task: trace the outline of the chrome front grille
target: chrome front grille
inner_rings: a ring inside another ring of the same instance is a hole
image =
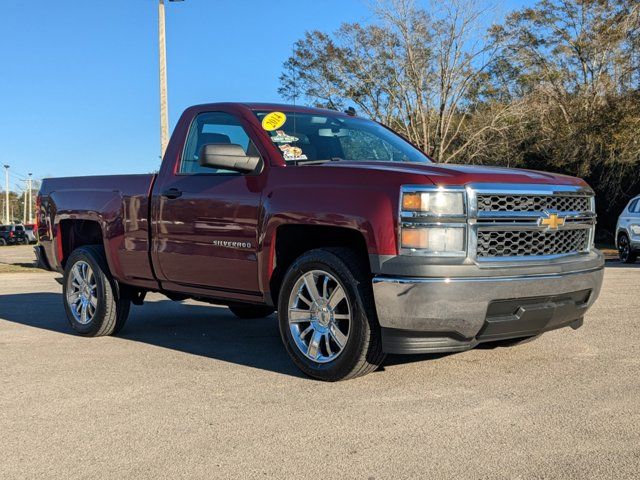
[[[477,199],[478,211],[489,212],[539,212],[550,211],[573,212],[583,212],[590,211],[591,205],[591,200],[588,196],[566,195],[518,195],[520,194],[508,195],[503,194],[501,195],[478,195]]]
[[[561,230],[548,232],[528,230],[517,231],[509,230],[498,230],[488,231],[478,230],[477,247],[476,254],[478,258],[515,257],[526,257],[546,255],[558,255],[584,252],[588,248],[589,234],[589,229],[579,229],[575,230]]]
[[[580,186],[477,184],[468,187],[469,203],[469,256],[479,262],[489,263],[493,262],[544,261],[565,256],[587,253],[592,246],[595,223],[595,206],[592,190]]]

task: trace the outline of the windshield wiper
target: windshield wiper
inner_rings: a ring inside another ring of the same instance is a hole
[[[309,160],[297,160],[291,161],[289,162],[295,165],[308,165],[321,164],[329,162],[335,162],[344,161],[346,160],[340,157],[332,157],[331,159]]]

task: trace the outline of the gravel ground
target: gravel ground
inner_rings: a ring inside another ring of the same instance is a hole
[[[11,246],[6,246],[0,247],[0,264],[10,264],[31,265],[35,263],[34,246],[32,245],[13,245]]]
[[[454,355],[390,356],[383,369],[363,378],[331,385],[303,378],[289,361],[279,341],[275,316],[264,320],[236,320],[226,309],[193,302],[176,303],[154,294],[143,307],[133,307],[130,320],[118,337],[88,339],[73,335],[66,321],[55,273],[0,273],[0,479],[105,478],[332,478],[511,478],[638,478],[640,466],[640,264],[627,268],[613,262],[607,267],[602,295],[577,332],[568,329],[547,333],[533,342],[515,347],[485,347]]]

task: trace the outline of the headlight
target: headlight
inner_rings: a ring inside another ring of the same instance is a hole
[[[633,235],[640,235],[640,225],[632,225],[631,224],[630,229]]]
[[[456,254],[463,255],[465,252],[465,227],[433,226],[435,227],[402,228],[401,237],[402,248],[407,249],[418,249],[425,253],[438,254],[436,253]]]
[[[402,201],[402,209],[406,211],[428,213],[434,215],[465,215],[464,200],[464,192],[451,192],[434,190],[429,192],[407,192],[403,194]]]
[[[407,185],[402,187],[400,197],[399,240],[399,253],[407,255],[421,255],[465,258],[467,253],[467,227],[466,192],[463,187],[433,187],[418,185]]]

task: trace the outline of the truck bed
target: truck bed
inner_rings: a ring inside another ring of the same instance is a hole
[[[38,229],[40,242],[45,251],[51,267],[57,270],[62,270],[63,260],[68,253],[64,242],[57,242],[53,239],[83,236],[89,240],[104,244],[107,257],[116,279],[142,285],[155,286],[155,280],[149,261],[150,238],[149,233],[149,197],[155,178],[154,174],[122,175],[50,178],[43,180],[40,192],[39,224]],[[68,220],[87,220],[84,227],[74,223],[73,231],[61,236],[55,233],[69,227],[73,222],[64,223]],[[101,229],[98,234],[94,227],[98,225]],[[102,238],[94,238],[99,234]]]
[[[123,175],[83,176],[73,177],[65,177],[47,178],[43,180],[40,192],[43,196],[54,192],[88,190],[102,191],[118,191],[128,195],[137,195],[142,193],[147,194],[155,176],[154,174],[125,174]]]

